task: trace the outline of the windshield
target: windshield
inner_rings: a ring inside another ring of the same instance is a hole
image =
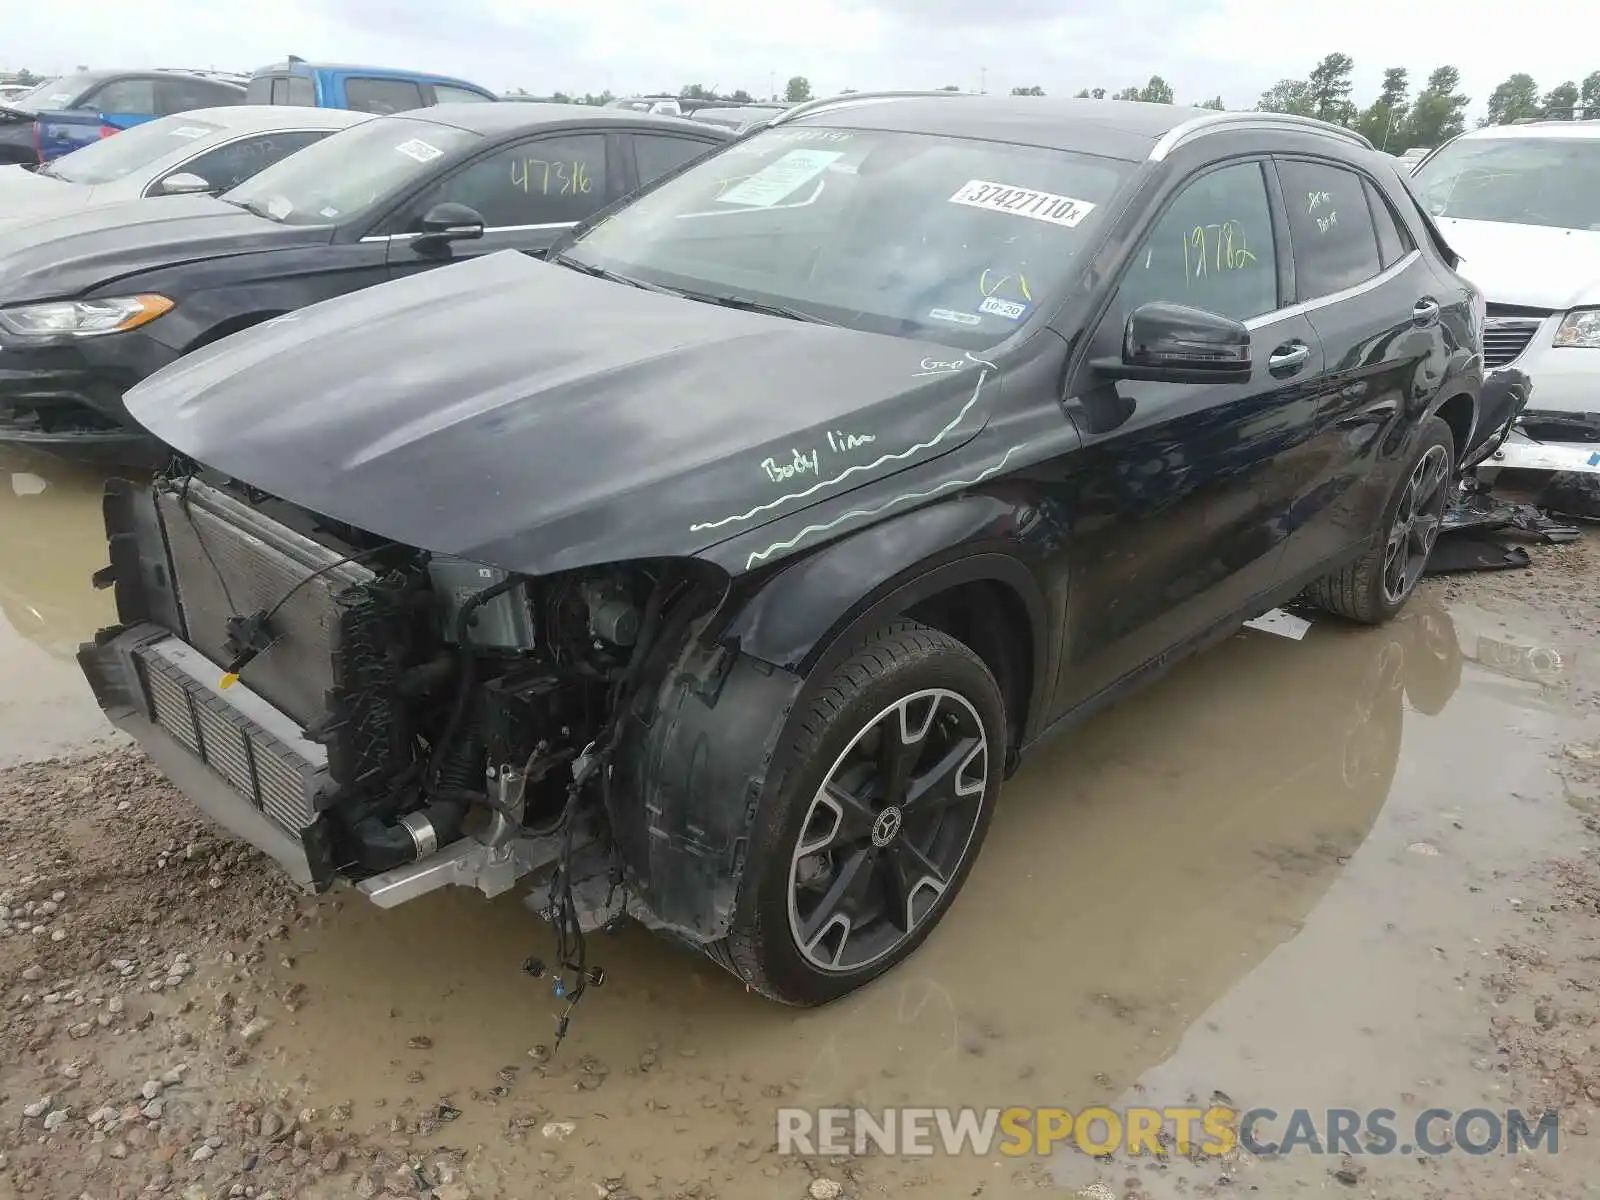
[[[355,217],[432,172],[437,163],[482,139],[476,133],[412,118],[378,117],[334,134],[282,160],[225,194],[222,199],[282,223],[301,225],[329,224]]]
[[[1600,139],[1569,137],[1461,138],[1442,148],[1412,175],[1412,181],[1427,210],[1435,216],[1589,230],[1600,228]]]
[[[66,108],[77,100],[82,94],[99,81],[99,77],[88,75],[76,75],[47,81],[13,99],[0,101],[1,106],[28,113]]]
[[[76,184],[97,185],[120,179],[178,151],[195,147],[221,130],[219,125],[181,115],[160,119],[135,126],[115,136],[92,143],[68,154],[41,168],[41,172]]]
[[[762,304],[858,329],[979,349],[1003,340],[1076,269],[1076,256],[1089,243],[1130,164],[1075,153],[923,134],[806,126],[766,130],[707,158],[585,231],[561,257],[703,298]]]

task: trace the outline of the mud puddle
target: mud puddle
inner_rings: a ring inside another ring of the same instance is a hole
[[[610,981],[585,999],[560,1057],[529,1077],[529,1049],[547,1043],[560,1002],[516,969],[526,955],[548,953],[548,938],[513,898],[490,906],[469,893],[442,893],[389,913],[352,898],[291,942],[293,969],[278,967],[278,988],[301,982],[310,998],[281,1044],[284,1065],[326,1097],[365,1105],[385,1097],[461,1112],[441,1135],[448,1144],[487,1145],[505,1180],[556,1167],[544,1138],[506,1144],[505,1130],[571,1120],[577,1132],[555,1151],[577,1180],[601,1183],[616,1162],[672,1187],[704,1178],[745,1194],[798,1195],[804,1168],[767,1155],[777,1106],[1091,1105],[1162,1094],[1172,1104],[1217,1090],[1292,1105],[1325,1103],[1356,1079],[1387,1103],[1431,1073],[1446,1091],[1460,1075],[1435,1071],[1412,1022],[1459,991],[1451,970],[1510,928],[1504,890],[1483,886],[1560,841],[1570,817],[1544,759],[1580,728],[1559,688],[1594,684],[1593,658],[1535,622],[1519,631],[1465,605],[1460,620],[1425,598],[1389,630],[1357,631],[1320,624],[1300,643],[1248,631],[1030,762],[1011,783],[963,899],[913,961],[867,993],[819,1012],[786,1011],[747,994],[719,969],[634,930],[590,943]],[[863,1172],[872,1183],[1011,1188],[1051,1184],[1049,1174],[1005,1159],[871,1164]]]
[[[163,1069],[177,1051],[221,1054],[213,1011],[244,999],[269,1024],[204,1077],[220,1103],[244,1083],[311,1115],[296,1136],[336,1113],[339,1132],[366,1138],[372,1169],[297,1191],[298,1196],[404,1194],[449,1179],[450,1197],[802,1197],[816,1176],[842,1183],[845,1195],[1004,1195],[1061,1186],[1101,1200],[1258,1187],[1276,1197],[1352,1185],[1327,1158],[1150,1164],[1084,1158],[782,1159],[772,1149],[778,1107],[1179,1105],[1223,1093],[1239,1106],[1294,1107],[1506,1104],[1519,1077],[1495,1067],[1489,1014],[1505,1004],[1503,947],[1527,943],[1548,857],[1582,850],[1600,787],[1559,772],[1562,747],[1596,739],[1600,634],[1592,609],[1594,544],[1561,548],[1560,574],[1432,583],[1392,627],[1366,632],[1319,620],[1299,643],[1249,630],[1037,755],[1008,785],[984,850],[959,902],[917,956],[873,988],[821,1011],[783,1009],[750,994],[713,964],[631,928],[589,944],[608,981],[586,996],[558,1053],[549,1053],[562,1000],[519,969],[528,956],[551,956],[549,932],[511,895],[493,903],[453,889],[386,913],[347,891],[304,906],[285,936],[235,944],[257,906],[263,934],[281,910],[202,867],[171,900],[198,964],[191,1008],[158,997],[159,1021],[130,1030],[109,1063],[144,1045]],[[4,460],[0,478],[0,761],[101,731],[70,650],[110,616],[109,601],[82,582],[104,561],[94,474]],[[1399,1158],[1362,1165],[1391,1197],[1464,1196],[1514,1177],[1533,1195],[1577,1195],[1591,1168],[1558,1179],[1553,1168]],[[250,1136],[215,1119],[216,1159],[195,1160],[209,1198],[244,1182]],[[63,1055],[35,1026],[9,1063],[20,1104]],[[22,837],[4,863],[3,887],[62,856]],[[307,1138],[305,1171],[335,1151]],[[1575,1120],[1595,1120],[1581,1089]],[[269,869],[252,856],[236,873]]]
[[[41,755],[59,753],[107,731],[92,703],[87,703],[74,657],[78,644],[114,617],[110,595],[87,587],[88,578],[107,563],[107,553],[99,515],[103,475],[44,458],[0,450],[0,680],[10,681],[0,688],[0,767]]]

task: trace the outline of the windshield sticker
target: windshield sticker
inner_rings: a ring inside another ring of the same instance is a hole
[[[294,205],[287,198],[280,196],[275,196],[267,203],[266,210],[270,218],[281,221],[288,217],[294,210]]]
[[[64,93],[57,93],[48,97],[46,103],[51,106],[63,105],[69,103],[72,95]]]
[[[716,198],[717,203],[761,207],[771,207],[827,170],[830,165],[843,156],[843,151],[823,151],[802,149],[790,151]]]
[[[979,307],[980,313],[995,315],[1014,321],[1022,319],[1030,307],[1026,303],[1005,300],[991,296],[983,301]]]
[[[399,152],[411,158],[420,163],[429,163],[442,156],[444,152],[438,148],[420,139],[413,138],[399,144],[394,148]]]
[[[1028,217],[1070,228],[1075,227],[1094,210],[1096,204],[1061,195],[981,180],[971,180],[965,184],[950,198],[949,202],[976,208]]]
[[[976,314],[941,308],[934,308],[927,314],[929,319],[967,325],[981,325],[981,317]]]
[[[333,207],[325,207],[319,211],[319,215],[325,218],[332,219],[340,216],[340,209]]]
[[[193,139],[203,137],[208,133],[207,129],[201,127],[187,126],[181,126],[170,131],[170,136],[187,139]]]

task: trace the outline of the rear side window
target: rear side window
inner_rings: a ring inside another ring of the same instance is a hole
[[[1369,180],[1364,182],[1378,240],[1382,264],[1385,270],[1415,248],[1412,239],[1385,196]]]
[[[348,107],[353,110],[383,115],[397,113],[423,107],[424,102],[419,85],[411,81],[392,79],[348,78],[345,86]]]
[[[442,104],[470,102],[490,102],[491,98],[476,91],[442,84],[433,84],[436,103]]]
[[[1361,175],[1338,167],[1301,160],[1279,160],[1278,169],[1287,209],[1298,296],[1303,301],[1320,298],[1359,284],[1379,274],[1383,268],[1376,234]]]
[[[667,137],[634,133],[633,138],[639,187],[647,184],[677,168],[684,163],[709,152],[713,147],[706,143],[682,137]]]
[[[155,113],[155,95],[154,82],[149,79],[130,78],[110,81],[82,101],[79,106],[110,114],[125,114],[148,115]]]

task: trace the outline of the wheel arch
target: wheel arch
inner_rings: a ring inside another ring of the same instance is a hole
[[[1476,429],[1478,404],[1474,397],[1466,391],[1458,391],[1444,399],[1432,412],[1442,419],[1450,428],[1454,442],[1455,457],[1459,464],[1474,447],[1473,438]]]
[[[992,536],[998,499],[972,496],[913,513],[834,543],[778,572],[742,605],[721,634],[743,653],[807,678],[826,677],[870,628],[896,616],[908,616],[961,640],[982,658],[1000,685],[1007,709],[1007,741],[1012,751],[1028,738],[1034,716],[1045,709],[1039,693],[1051,672],[1041,664],[1050,646],[1045,597],[1037,579],[1016,555],[1008,538]],[[951,538],[952,532],[965,526],[968,536]]]
[[[189,353],[211,344],[233,334],[263,323],[284,314],[281,310],[265,310],[257,312],[237,314],[227,317],[205,329],[188,342],[183,352]]]

